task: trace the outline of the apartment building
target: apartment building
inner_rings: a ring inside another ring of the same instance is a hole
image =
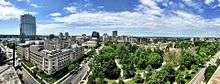
[[[66,39],[54,38],[53,39],[49,39],[45,40],[44,44],[29,44],[29,46],[21,46],[18,48],[20,54],[23,54],[23,56],[29,58],[29,61],[36,65],[36,66],[47,74],[50,75],[56,73],[56,72],[61,70],[68,65],[81,58],[82,56],[83,58],[84,51],[83,53],[84,49],[83,47],[76,44],[72,45],[71,44],[70,40]],[[28,52],[29,55],[27,55],[27,53],[24,53],[27,52]],[[26,49],[30,49],[27,51],[26,50]]]

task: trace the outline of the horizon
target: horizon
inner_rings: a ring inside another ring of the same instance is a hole
[[[61,32],[69,32],[70,35],[83,35],[81,34],[91,35],[93,31],[100,32],[100,36],[104,33],[108,33],[110,36],[112,31],[117,30],[119,35],[137,36],[141,36],[170,37],[220,37],[220,0],[206,0],[202,1],[196,0],[197,1],[187,0],[170,1],[162,0],[132,0],[134,1],[124,0],[101,1],[95,0],[63,0],[65,1],[55,0],[40,1],[38,0],[0,0],[0,35],[18,35],[19,33],[20,16],[24,14],[31,14],[36,17],[37,25],[37,35],[46,35],[53,34],[57,35]],[[47,4],[52,2],[54,4]],[[7,12],[3,10],[8,10]]]

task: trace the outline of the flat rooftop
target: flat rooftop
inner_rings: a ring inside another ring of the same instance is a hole
[[[2,65],[4,66],[0,66],[0,83],[3,84],[22,84],[14,68],[15,67],[13,67],[9,65]]]

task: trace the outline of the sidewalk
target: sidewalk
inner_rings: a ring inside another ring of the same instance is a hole
[[[30,68],[26,66],[28,65],[25,65],[23,62],[23,64],[26,68],[25,69],[22,65],[22,69],[33,79],[34,79],[34,81],[38,83],[39,84],[40,84],[30,73],[28,70],[26,70],[27,67],[30,71]]]

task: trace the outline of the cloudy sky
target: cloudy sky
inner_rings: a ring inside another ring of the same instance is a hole
[[[220,0],[0,0],[0,34],[19,34],[19,19],[20,15],[27,13],[34,15],[37,19],[37,34],[45,35],[52,34],[57,34],[60,32],[68,32],[72,35],[91,34],[93,30],[102,33],[100,34],[106,33],[111,34],[111,31],[116,30],[119,32],[119,35],[151,36],[220,36]]]

